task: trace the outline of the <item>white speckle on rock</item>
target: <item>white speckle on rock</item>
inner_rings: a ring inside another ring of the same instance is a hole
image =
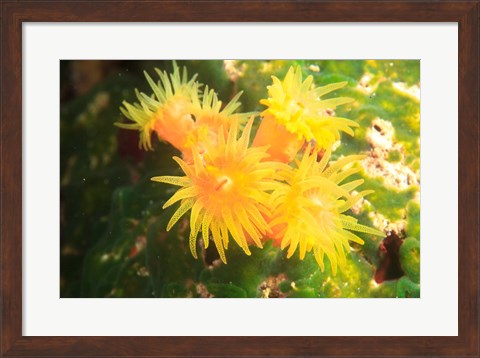
[[[367,73],[365,73],[360,79],[357,85],[356,89],[362,93],[365,94],[369,95],[375,92],[379,84],[385,81],[387,79],[384,77],[379,78],[376,82],[372,83],[373,78],[371,74]]]
[[[371,126],[367,129],[366,138],[372,147],[377,148],[388,151],[392,149],[393,144],[394,130],[393,125],[388,121],[384,120],[380,118],[376,118],[371,122]]]
[[[203,298],[211,298],[215,297],[214,295],[210,293],[205,285],[201,283],[200,283],[196,285],[196,292]]]
[[[419,185],[419,174],[412,171],[409,167],[404,164],[405,151],[402,145],[394,141],[394,127],[390,122],[380,118],[376,118],[372,122],[366,133],[366,138],[372,147],[369,154],[361,163],[366,173],[372,177],[383,177],[387,186],[393,187],[399,190],[403,190],[413,185]],[[388,161],[388,153],[391,151],[398,151],[401,156],[401,160],[395,163]]]
[[[415,85],[408,87],[406,83],[402,82],[393,82],[393,87],[398,91],[409,96],[417,101],[420,101],[420,87],[417,85]]]
[[[238,61],[236,60],[223,60],[224,68],[229,78],[232,82],[236,82],[238,78],[243,76],[244,72],[246,69],[246,64],[243,64],[240,68],[238,65]]]
[[[407,222],[406,219],[401,219],[397,221],[392,222],[385,217],[385,216],[378,212],[370,212],[368,215],[371,220],[373,225],[379,230],[387,233],[392,231],[399,234],[405,231]]]

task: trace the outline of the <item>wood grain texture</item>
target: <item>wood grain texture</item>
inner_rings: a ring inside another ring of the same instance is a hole
[[[21,21],[15,12],[9,14],[2,11],[1,46],[1,129],[0,160],[1,180],[0,203],[1,231],[2,327],[2,353],[7,352],[21,338],[22,330],[22,216],[22,103],[21,33]]]
[[[175,1],[135,0],[127,1],[13,1],[4,0],[6,8],[13,7],[16,14],[24,21],[106,22],[114,21],[125,22],[155,22],[159,21],[174,22],[313,22],[365,22],[369,21],[394,22],[417,21],[425,22],[460,21],[467,11],[473,7],[477,1],[391,1],[387,0],[367,1],[345,1],[341,0],[331,1],[267,1],[249,0],[227,1],[221,0]]]
[[[459,233],[458,239],[459,257],[458,301],[459,307],[459,335],[463,340],[466,347],[480,356],[479,347],[478,315],[479,301],[479,274],[478,270],[479,254],[479,185],[480,181],[479,172],[479,76],[479,7],[477,2],[475,11],[469,11],[462,18],[459,25],[459,98],[458,102],[459,114],[459,149],[458,153],[459,173],[459,189],[458,194],[459,206],[458,221]]]
[[[0,148],[1,190],[0,198],[1,238],[2,356],[42,356],[47,357],[88,356],[303,356],[311,355],[324,356],[429,356],[477,357],[479,353],[478,309],[479,301],[478,293],[479,183],[479,5],[478,1],[329,1],[235,1],[117,1],[2,1],[1,12],[1,144]],[[366,21],[379,22],[459,22],[459,243],[459,337],[22,337],[22,164],[22,23],[33,21],[42,22],[71,21],[94,22],[138,22],[142,21],[213,22],[362,22]]]

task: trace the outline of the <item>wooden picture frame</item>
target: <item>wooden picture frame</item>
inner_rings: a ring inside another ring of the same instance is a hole
[[[84,356],[294,356],[314,355],[333,356],[478,356],[479,352],[478,290],[479,182],[479,1],[388,1],[300,1],[290,0],[274,2],[247,1],[140,1],[50,1],[4,0],[1,5],[1,150],[1,234],[2,356],[47,356],[51,357]],[[456,22],[459,26],[459,90],[458,94],[459,144],[458,198],[459,202],[458,289],[458,336],[452,337],[200,337],[46,337],[22,336],[22,24],[26,22],[172,22]]]

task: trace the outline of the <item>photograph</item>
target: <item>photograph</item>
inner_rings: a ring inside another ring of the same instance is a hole
[[[190,60],[67,60],[60,62],[60,298],[420,298],[420,59],[332,59]]]

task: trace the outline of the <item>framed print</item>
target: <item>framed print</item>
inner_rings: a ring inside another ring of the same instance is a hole
[[[242,355],[407,356],[478,356],[478,64],[478,1],[239,2],[130,1],[110,2],[47,1],[43,2],[5,1],[2,5],[2,120],[1,143],[2,356],[233,356]]]
[[[153,298],[380,298],[420,298],[419,210],[420,198],[420,60],[197,60],[178,61],[128,60],[121,61],[61,60],[61,93],[77,88],[75,78],[84,78],[82,67],[94,74],[97,67],[116,71],[99,83],[113,83],[99,91],[86,85],[80,93],[71,93],[61,103],[61,270],[61,298],[104,297]],[[157,97],[153,101],[143,92],[137,94],[137,102],[115,100],[115,88],[125,91],[143,76]],[[101,202],[111,206],[112,219],[105,220]],[[85,96],[90,110],[78,109],[78,99]],[[337,93],[337,97],[314,99],[319,92]],[[118,108],[112,102],[123,103],[122,112],[126,120],[118,121]],[[182,184],[172,196],[167,186],[161,184]],[[77,257],[86,256],[80,279]],[[145,174],[165,171],[165,175],[145,178]],[[194,205],[182,215],[182,203]],[[92,220],[105,223],[92,231]],[[141,72],[154,65],[154,74]],[[313,217],[307,226],[302,215]],[[259,120],[259,105],[266,106]],[[144,207],[145,215],[140,217],[138,207]],[[161,85],[150,82],[158,75]],[[305,175],[299,170],[305,166],[310,168]],[[197,162],[198,172],[190,172]],[[133,207],[132,211],[124,211],[121,207]],[[84,242],[86,236],[92,238],[92,243]],[[94,149],[93,143],[106,143]],[[92,200],[96,211],[89,209]],[[185,219],[191,227],[185,230]],[[105,199],[97,194],[105,191]],[[190,254],[185,254],[187,242]],[[171,152],[174,147],[180,155]],[[170,203],[175,211],[169,212]]]

